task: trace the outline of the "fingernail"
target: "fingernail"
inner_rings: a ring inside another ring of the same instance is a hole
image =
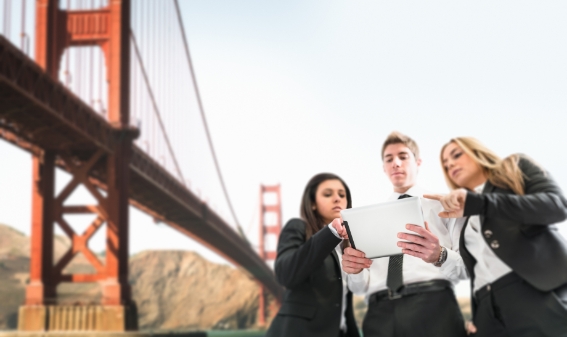
[[[402,238],[402,234],[400,233],[398,233],[397,236],[398,238]]]
[[[406,229],[410,229],[410,225],[408,225],[410,224],[406,225]]]
[[[401,247],[401,243],[399,241],[397,244],[398,247]]]

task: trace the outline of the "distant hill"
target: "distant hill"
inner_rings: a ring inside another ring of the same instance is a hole
[[[255,327],[258,304],[258,284],[244,272],[229,266],[212,263],[195,253],[186,251],[145,251],[130,257],[130,283],[138,308],[140,328],[157,330],[192,329],[242,329]],[[0,329],[16,329],[18,307],[24,302],[25,286],[29,277],[29,237],[8,226],[0,224],[0,304]],[[101,295],[98,284],[64,284],[58,287],[59,300],[65,303],[78,304],[98,303]],[[78,255],[66,271],[88,273],[94,270],[82,255]],[[55,237],[55,260],[59,259],[66,251],[71,244],[67,237]],[[366,311],[366,305],[361,297],[355,297],[355,316],[360,325]],[[470,317],[469,299],[459,299],[460,304],[466,317]]]
[[[130,265],[130,279],[133,289],[133,296],[138,306],[140,327],[166,329],[188,328],[203,329],[218,327],[235,329],[254,327],[258,305],[258,284],[241,271],[228,266],[211,263],[194,252],[174,251],[145,251],[131,258]]]
[[[149,329],[209,329],[213,328],[234,329],[255,327],[258,304],[258,284],[241,270],[228,266],[211,263],[196,253],[183,251],[145,251],[130,258],[130,282],[132,286],[133,296],[138,306],[140,328]],[[17,325],[17,309],[24,302],[25,286],[29,277],[29,237],[8,226],[0,224],[0,304],[0,329],[14,329]],[[100,290],[97,284],[65,284],[58,287],[59,299],[65,303],[97,303],[100,298]],[[90,272],[94,270],[82,255],[78,255],[66,270],[70,272]],[[55,260],[59,259],[69,247],[69,239],[57,236],[55,246]]]
[[[26,235],[22,233],[11,227],[4,225],[0,224],[0,258],[7,256],[12,256],[29,257],[30,252],[29,239]]]
[[[17,309],[24,299],[24,288],[28,278],[29,268],[29,239],[22,233],[10,227],[0,224],[0,304],[0,329],[17,326]]]

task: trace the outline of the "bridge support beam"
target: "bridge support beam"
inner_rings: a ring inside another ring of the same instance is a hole
[[[44,304],[54,301],[56,296],[56,285],[52,277],[53,265],[53,246],[54,220],[53,216],[55,169],[55,154],[50,151],[45,151],[42,156],[33,156],[32,185],[32,220],[30,266],[30,281],[26,288],[25,306],[20,307],[18,330],[37,331],[45,330],[46,311]]]
[[[32,198],[32,220],[31,243],[30,282],[26,289],[26,305],[42,305],[54,300],[55,296],[55,283],[52,276],[53,262],[53,237],[54,227],[53,216],[54,194],[55,170],[55,154],[49,151],[45,151],[42,157],[33,157]]]
[[[106,279],[103,284],[103,293],[102,304],[107,305],[119,305],[125,302],[129,302],[131,298],[131,293],[130,286],[128,282],[128,265],[129,251],[128,247],[129,233],[128,223],[129,195],[128,182],[130,181],[128,164],[131,157],[131,142],[125,141],[121,144],[119,144],[114,154],[110,155],[107,161],[108,184],[107,187],[108,196],[107,203],[108,211],[107,234],[106,259]]]

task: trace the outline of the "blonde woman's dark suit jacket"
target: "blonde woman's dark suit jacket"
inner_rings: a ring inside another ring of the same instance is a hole
[[[524,156],[520,156],[519,166],[525,177],[525,195],[521,196],[510,190],[496,187],[489,182],[486,183],[482,194],[468,192],[463,216],[480,215],[481,230],[485,241],[495,254],[525,281],[540,291],[550,291],[567,283],[567,243],[554,224],[563,221],[567,218],[567,202],[561,190],[546,171]],[[460,237],[460,252],[474,285],[474,267],[476,261],[466,248],[464,241],[465,224]]]

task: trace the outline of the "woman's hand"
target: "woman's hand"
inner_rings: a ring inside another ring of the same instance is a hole
[[[465,201],[466,203],[467,190],[462,188],[451,191],[449,194],[443,195],[432,195],[424,194],[423,197],[429,199],[436,200],[440,202],[445,210],[444,212],[439,212],[439,217],[444,218],[458,218],[463,217],[464,211]]]
[[[342,257],[342,268],[345,273],[350,274],[357,274],[361,272],[364,268],[368,268],[372,265],[372,260],[366,258],[364,253],[351,247],[347,247],[344,251]]]
[[[342,219],[340,218],[336,218],[332,221],[331,225],[337,232],[337,234],[343,239],[347,239],[348,241],[348,235],[345,228],[342,224]]]
[[[407,224],[405,228],[417,234],[398,233],[398,238],[409,241],[409,242],[398,241],[397,245],[402,248],[402,253],[420,258],[427,263],[433,263],[438,261],[441,253],[441,247],[438,238],[429,230],[427,221],[425,224],[425,228],[412,224]]]
[[[465,325],[465,330],[466,328],[467,335],[472,335],[477,333],[477,329],[475,325],[474,325],[472,321],[467,321]]]

